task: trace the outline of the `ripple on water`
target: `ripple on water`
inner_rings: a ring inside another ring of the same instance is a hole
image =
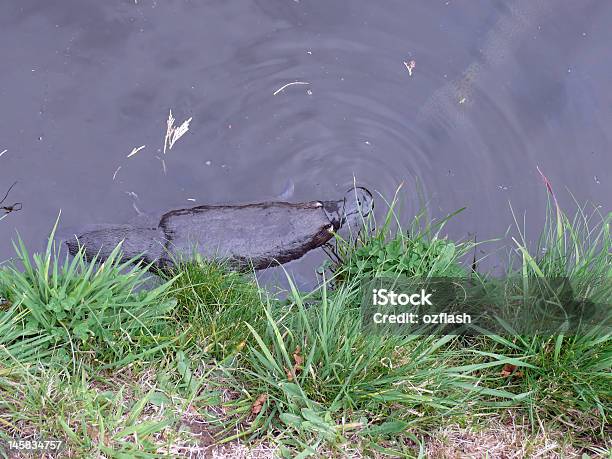
[[[67,225],[127,221],[134,211],[125,191],[139,194],[138,208],[147,213],[187,205],[187,197],[199,203],[254,201],[292,193],[293,200],[338,198],[356,180],[389,198],[401,182],[410,190],[419,179],[436,215],[468,205],[468,213],[449,229],[459,236],[477,230],[486,238],[504,233],[509,204],[539,214],[546,198],[534,166],[539,164],[555,185],[599,202],[612,194],[612,186],[602,171],[609,170],[611,109],[608,64],[601,59],[610,43],[612,8],[606,2],[482,2],[460,7],[454,2],[390,2],[387,9],[372,1],[284,0],[201,2],[121,2],[69,1],[51,8],[36,0],[0,3],[0,38],[5,44],[7,67],[0,75],[0,97],[9,110],[0,124],[0,150],[9,149],[0,161],[2,178],[20,179],[19,197],[25,209],[0,224],[0,260],[12,254],[9,242],[17,227],[28,244],[39,245],[61,206]],[[169,108],[179,121],[193,117],[189,132],[165,158],[164,172],[159,157]],[[419,203],[410,191],[402,211],[409,218]],[[138,145],[148,146],[129,160],[124,157]],[[412,77],[402,62],[416,60]],[[289,85],[275,95],[279,87],[298,80],[309,84]]]

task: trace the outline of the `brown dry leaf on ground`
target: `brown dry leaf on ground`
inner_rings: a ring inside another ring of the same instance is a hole
[[[301,369],[304,362],[304,358],[301,354],[301,347],[298,345],[295,350],[293,354],[293,356],[295,364],[295,368],[299,368]]]
[[[293,367],[290,369],[283,367],[285,371],[288,381],[293,381],[300,370],[301,371],[303,368],[304,359],[301,353],[301,346],[298,345],[292,355],[295,363]]]
[[[517,371],[517,366],[510,364],[505,364],[500,373],[501,376],[506,378],[512,376],[520,378],[524,375],[522,371]]]
[[[253,414],[258,414],[261,412],[263,405],[266,401],[269,395],[264,393],[259,396],[254,403],[252,407],[251,412]]]
[[[515,365],[509,364],[505,364],[502,369],[500,373],[501,376],[504,377],[508,377],[512,375],[515,371],[517,367]]]
[[[304,361],[304,357],[301,354],[301,347],[298,345],[295,350],[293,354],[294,361],[295,363],[293,369],[293,374],[294,376],[298,374],[303,368]]]

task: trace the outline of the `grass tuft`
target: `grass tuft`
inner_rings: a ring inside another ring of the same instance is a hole
[[[370,279],[375,276],[436,277],[463,277],[470,271],[463,266],[465,256],[475,248],[472,242],[454,242],[443,236],[442,232],[447,222],[464,209],[462,209],[440,220],[430,220],[424,209],[415,215],[407,228],[402,227],[399,216],[396,211],[398,197],[397,192],[393,200],[388,204],[388,208],[381,225],[372,214],[362,219],[363,225],[358,234],[350,234],[348,238],[336,236],[335,245],[329,254],[332,261],[328,264],[336,280],[351,279]]]
[[[188,329],[189,342],[183,342],[181,346],[194,346],[215,359],[221,360],[241,350],[250,336],[249,326],[260,331],[265,323],[265,315],[262,307],[261,292],[255,280],[247,274],[233,271],[226,263],[206,260],[198,256],[193,262],[177,262],[174,269],[165,275],[167,280],[174,283],[167,295],[178,302],[172,316],[179,322],[179,326]]]
[[[139,265],[135,267],[129,262],[121,262],[121,246],[117,247],[103,263],[97,263],[96,259],[88,262],[82,249],[71,259],[68,254],[64,255],[54,242],[55,226],[44,253],[30,256],[20,237],[15,245],[17,259],[2,270],[1,279],[7,300],[12,304],[12,326],[29,336],[44,337],[45,348],[52,349],[59,362],[74,363],[83,358],[108,363],[117,362],[141,348],[159,345],[161,327],[165,315],[174,307],[175,301],[161,298],[170,286],[169,282],[152,289],[144,289],[150,279],[145,268]]]

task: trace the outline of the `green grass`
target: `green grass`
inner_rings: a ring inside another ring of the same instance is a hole
[[[603,215],[596,209],[589,215],[582,206],[571,221],[557,206],[550,206],[545,227],[534,249],[530,251],[521,229],[518,238],[514,238],[516,260],[515,269],[510,269],[508,275],[520,276],[523,281],[523,290],[528,291],[533,283],[546,284],[546,278],[567,277],[577,298],[588,298],[604,307],[608,324],[586,325],[574,333],[560,333],[549,336],[521,336],[511,332],[504,336],[494,335],[481,339],[477,345],[488,352],[519,358],[531,365],[523,370],[523,377],[505,379],[493,374],[491,383],[501,384],[507,391],[530,394],[522,401],[533,424],[543,419],[552,419],[586,438],[596,437],[607,438],[605,430],[610,420],[612,401],[612,342],[610,332],[610,316],[612,300],[612,258],[610,230],[612,214]]]
[[[339,446],[347,443],[349,434],[370,435],[403,431],[424,421],[430,424],[456,410],[458,403],[469,397],[449,384],[458,377],[445,370],[445,361],[451,357],[440,350],[449,342],[450,337],[418,339],[411,337],[369,335],[361,333],[361,320],[354,296],[361,294],[356,284],[343,284],[338,291],[331,292],[323,285],[316,307],[308,306],[308,300],[293,287],[291,291],[291,306],[276,315],[270,302],[266,308],[268,327],[263,335],[251,330],[256,342],[234,368],[228,368],[236,385],[248,397],[235,405],[244,409],[253,405],[260,396],[265,395],[265,402],[249,429],[249,435],[263,434],[271,428],[281,431],[289,429],[294,435],[284,439],[286,444],[309,451],[314,446],[326,441],[330,445]],[[414,417],[418,411],[423,418]]]
[[[176,326],[187,331],[184,335],[189,339],[181,342],[181,348],[185,349],[191,346],[196,346],[206,354],[218,360],[222,360],[234,354],[244,346],[250,335],[248,326],[260,331],[265,323],[265,316],[262,306],[261,297],[262,293],[253,276],[233,271],[223,262],[206,261],[197,256],[194,262],[178,262],[172,271],[164,274],[167,281],[173,284],[167,295],[178,304],[173,311],[173,318],[178,322]]]
[[[69,376],[51,371],[44,371],[35,378],[31,377],[9,394],[5,394],[4,411],[10,410],[12,415],[6,426],[21,438],[40,435],[48,439],[62,439],[68,444],[63,452],[78,457],[158,457],[156,453],[160,446],[159,435],[171,425],[176,417],[167,406],[163,406],[164,396],[163,392],[136,385],[132,380],[128,386],[107,375],[109,386],[91,384],[92,375],[83,373]],[[0,434],[0,440],[9,436]],[[41,391],[41,387],[48,387],[47,391]],[[156,412],[151,411],[152,406],[157,408]]]
[[[445,224],[453,215],[432,223],[419,213],[407,229],[400,226],[393,199],[381,224],[368,217],[361,232],[346,239],[338,237],[320,286],[312,292],[300,292],[290,279],[285,299],[269,295],[249,274],[233,272],[225,264],[203,260],[181,263],[160,282],[151,279],[146,267],[121,263],[120,246],[104,264],[88,263],[81,252],[69,259],[50,241],[44,253],[30,255],[19,239],[15,246],[17,259],[0,269],[0,314],[0,458],[3,440],[41,436],[65,441],[65,457],[184,457],[191,451],[205,452],[208,443],[233,444],[237,439],[250,445],[271,444],[284,457],[345,457],[347,450],[357,444],[361,455],[380,457],[414,457],[431,455],[440,428],[456,426],[449,435],[474,429],[484,432],[517,423],[525,425],[517,435],[529,443],[530,455],[547,450],[546,438],[564,439],[552,451],[561,454],[570,450],[601,456],[610,448],[609,432],[612,347],[609,333],[592,328],[573,334],[524,336],[513,332],[478,337],[377,335],[363,332],[360,314],[361,282],[375,275],[421,277],[474,275],[473,242],[454,242],[443,236]],[[552,205],[541,239],[533,245],[525,239],[522,227],[512,242],[508,276],[520,276],[519,288],[526,292],[548,277],[567,276],[576,294],[610,305],[612,280],[610,228],[611,214],[587,215],[582,207],[572,220]]]
[[[60,361],[74,364],[84,358],[99,363],[113,363],[121,360],[132,354],[135,348],[152,347],[160,344],[159,328],[165,326],[164,317],[174,307],[175,301],[161,298],[172,282],[168,282],[153,289],[144,289],[148,276],[146,270],[140,266],[133,267],[129,262],[121,263],[120,246],[115,249],[104,263],[96,264],[95,258],[91,263],[85,260],[84,252],[80,251],[71,259],[57,248],[53,240],[54,228],[44,253],[30,256],[21,239],[14,245],[18,261],[4,268],[0,278],[8,300],[13,304],[15,315],[12,321],[19,320],[23,333],[48,338],[46,348],[54,350],[54,356]]]
[[[377,222],[372,213],[364,219],[361,230],[356,234],[350,234],[348,238],[336,237],[334,247],[331,251],[329,266],[336,280],[350,279],[354,281],[377,276],[438,277],[456,277],[465,276],[471,269],[463,265],[467,255],[474,250],[475,244],[470,242],[454,242],[441,235],[448,220],[461,212],[460,210],[438,221],[430,220],[424,210],[415,215],[408,228],[403,228],[395,209],[398,202],[397,192],[392,201],[387,204],[388,208],[382,222]]]

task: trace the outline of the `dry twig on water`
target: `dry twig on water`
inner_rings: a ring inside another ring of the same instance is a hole
[[[164,140],[164,144],[163,153],[165,154],[167,150],[171,150],[174,145],[189,129],[189,125],[192,120],[192,117],[186,120],[178,127],[174,127],[175,118],[173,117],[171,109],[169,115],[167,122],[167,128],[166,135]]]
[[[14,203],[13,205],[9,206],[0,206],[0,210],[4,211],[4,215],[0,216],[0,220],[5,219],[8,214],[12,212],[19,211],[22,209],[22,203]],[[0,202],[0,204],[3,204],[5,200],[6,200],[10,193],[13,188],[18,182],[14,182],[9,188]]]
[[[128,158],[132,157],[133,156],[146,147],[145,145],[141,145],[140,147],[135,147],[127,157]]]
[[[291,82],[284,85],[278,89],[273,93],[274,96],[278,94],[288,87],[294,85],[307,85],[311,84],[309,82],[301,81],[293,81],[295,82]]]
[[[157,159],[161,161],[162,165],[162,167],[164,175],[167,175],[167,171],[166,164],[164,159],[158,156],[155,156]]]
[[[403,62],[408,71],[410,77],[411,76],[413,75],[413,72],[416,66],[416,62],[415,60],[411,60],[407,62],[405,61]]]
[[[122,167],[123,166],[119,166],[116,170],[113,175],[113,181],[115,181],[117,174]]]

